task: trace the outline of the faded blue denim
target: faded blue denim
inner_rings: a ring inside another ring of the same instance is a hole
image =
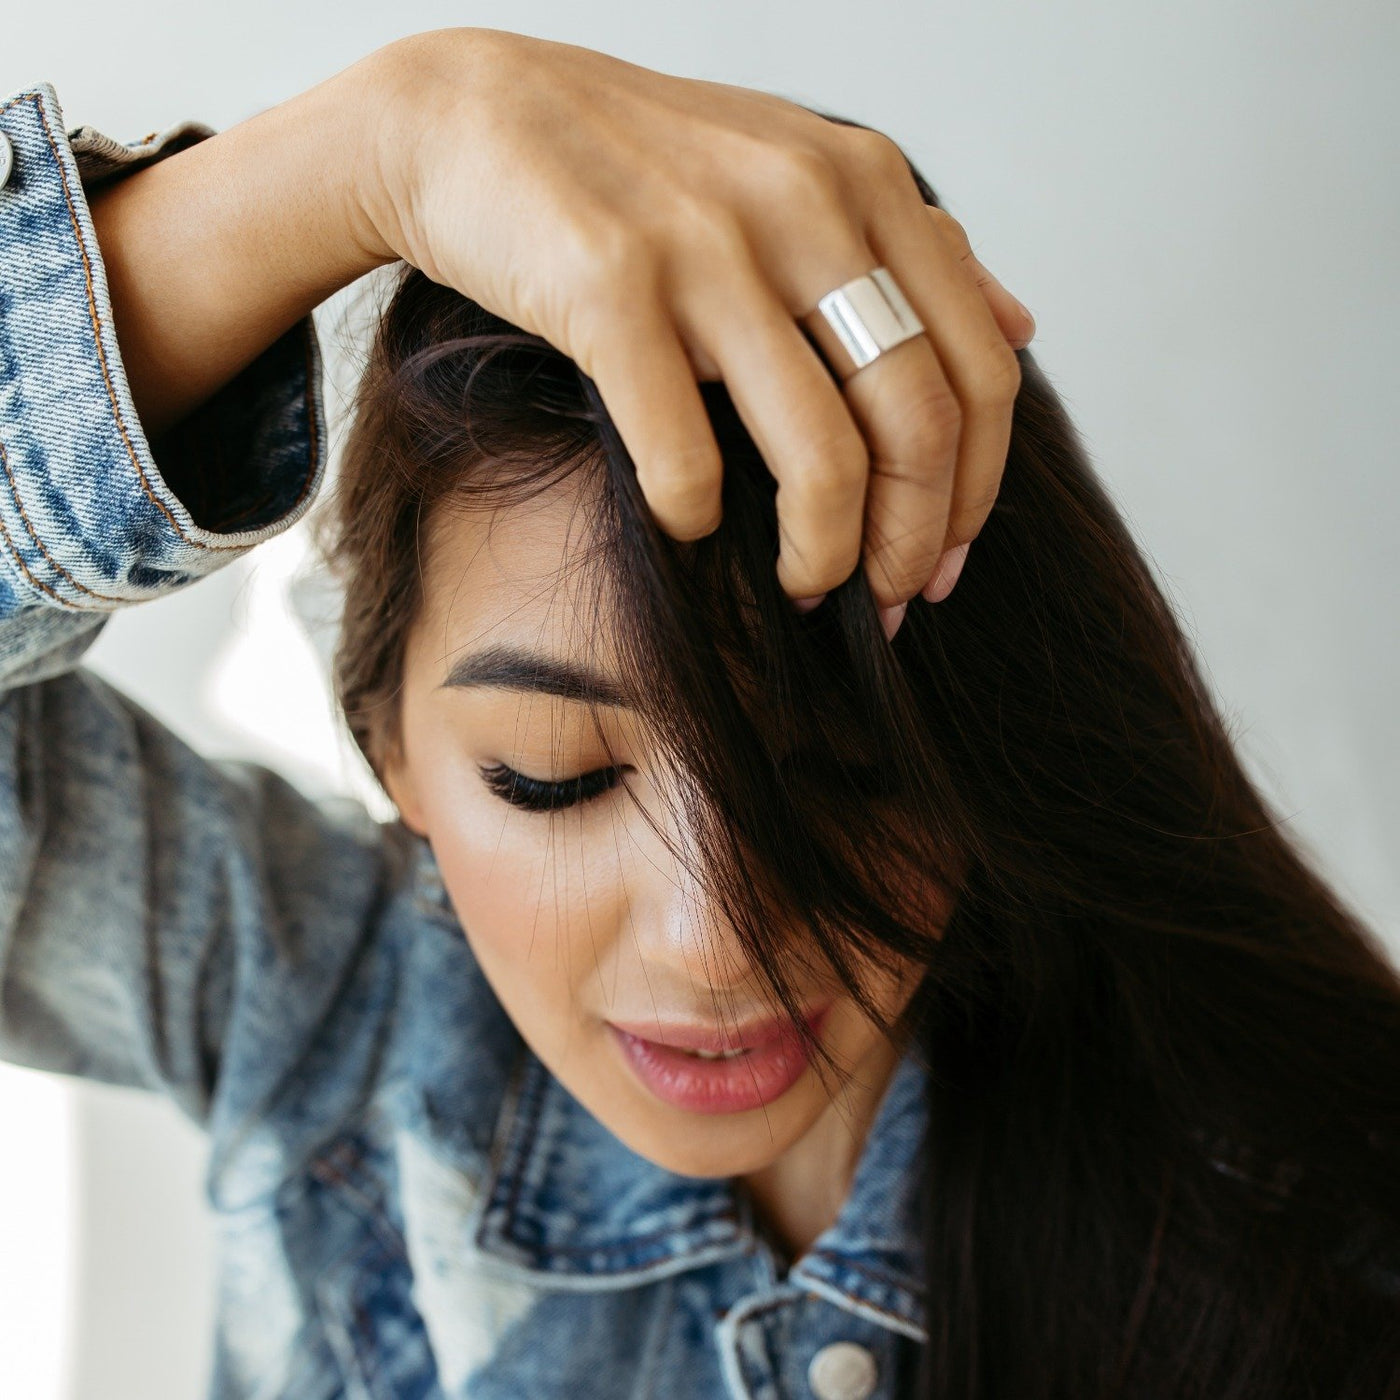
[[[208,1189],[220,1250],[215,1400],[614,1397],[808,1397],[811,1359],[832,1342],[855,1342],[875,1361],[877,1384],[817,1387],[830,1400],[893,1395],[923,1336],[913,1164],[924,1122],[923,1070],[906,1058],[888,1090],[840,1218],[790,1270],[762,1236],[732,1183],[670,1174],[632,1153],[588,1114],[525,1047],[474,962],[425,843],[348,805],[314,804],[264,767],[206,760],[79,663],[111,611],[170,593],[286,529],[309,509],[324,472],[319,350],[309,321],[287,335],[153,454],[130,401],[84,191],[208,134],[189,124],[125,147],[85,128],[66,135],[54,91],[43,85],[0,102],[0,129],[15,148],[15,172],[0,194],[0,758],[0,1054],[20,1064],[165,1092],[210,1135]]]

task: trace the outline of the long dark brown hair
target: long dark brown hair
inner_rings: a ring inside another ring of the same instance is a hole
[[[348,725],[376,772],[394,738],[405,641],[421,606],[419,541],[433,508],[464,495],[510,503],[577,471],[589,485],[591,555],[629,689],[673,760],[710,889],[779,1002],[795,1014],[798,967],[830,967],[876,1020],[859,969],[912,959],[926,971],[907,1013],[889,1030],[919,1048],[930,1072],[929,1127],[922,1153],[928,1329],[904,1391],[941,1400],[1185,1400],[1376,1400],[1400,1395],[1400,986],[1376,939],[1340,901],[1245,774],[1184,634],[1032,353],[1020,351],[1022,377],[1004,483],[956,591],[938,606],[915,600],[894,643],[887,644],[860,570],[811,615],[798,615],[777,588],[775,485],[722,384],[700,386],[724,456],[723,524],[710,538],[678,545],[654,526],[626,450],[592,381],[558,350],[406,268],[383,312],[359,391],[324,544],[347,589],[335,680]],[[931,890],[952,894],[952,917],[931,927]],[[926,203],[940,201],[910,165]]]

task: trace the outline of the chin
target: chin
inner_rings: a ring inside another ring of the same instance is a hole
[[[681,1175],[705,1178],[726,1178],[755,1172],[769,1165],[780,1156],[782,1150],[767,1141],[763,1148],[752,1147],[747,1150],[738,1150],[732,1145],[699,1142],[679,1146],[658,1136],[646,1145],[628,1145],[659,1167]],[[697,1133],[706,1132],[706,1124],[700,1124]]]
[[[646,1120],[619,1124],[602,1121],[628,1148],[665,1170],[693,1177],[724,1178],[757,1172],[779,1159],[813,1124],[819,1111],[805,1112],[800,1105],[774,1105],[733,1115],[686,1114],[679,1121],[676,1110],[662,1110],[659,1116],[648,1114]]]

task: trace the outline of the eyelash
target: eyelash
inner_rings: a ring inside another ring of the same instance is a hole
[[[577,806],[595,800],[618,785],[625,770],[621,765],[602,768],[559,782],[533,779],[503,764],[498,763],[480,768],[482,777],[490,791],[513,806],[529,812],[550,812]],[[868,765],[853,765],[845,769],[845,776],[866,796],[876,800],[893,796],[890,774],[882,768]]]
[[[494,794],[512,805],[530,812],[551,812],[595,800],[618,784],[625,770],[621,765],[598,769],[561,782],[555,782],[533,779],[501,763],[480,768],[483,780]]]

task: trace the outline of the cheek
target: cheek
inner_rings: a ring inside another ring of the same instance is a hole
[[[524,1037],[542,1058],[550,1059],[566,1045],[571,1031],[604,1006],[607,989],[612,983],[626,925],[627,893],[612,842],[602,841],[574,817],[546,818],[510,811],[488,793],[428,814],[432,842],[444,883],[473,952],[496,995]]]

